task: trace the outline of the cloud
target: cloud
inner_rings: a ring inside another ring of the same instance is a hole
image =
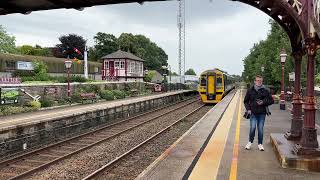
[[[144,3],[142,6],[137,3],[93,7],[87,8],[83,11],[68,9],[53,10],[37,12],[33,12],[29,15],[16,14],[4,16],[0,16],[0,22],[7,30],[10,33],[16,37],[18,45],[26,44],[48,46],[53,46],[59,43],[58,37],[65,34],[74,33],[82,36],[88,40],[88,45],[94,45],[93,36],[98,32],[112,33],[118,36],[123,32],[129,32],[135,34],[142,34],[148,37],[165,50],[169,57],[169,61],[174,71],[178,71],[178,45],[177,12],[178,6],[177,1],[169,1],[167,2],[154,2]],[[198,74],[202,71],[210,68],[218,67],[227,71],[231,74],[241,74],[243,66],[242,60],[249,52],[254,43],[265,38],[269,28],[267,16],[255,9],[246,5],[230,1],[215,0],[211,3],[207,0],[186,0],[186,67],[195,69]]]

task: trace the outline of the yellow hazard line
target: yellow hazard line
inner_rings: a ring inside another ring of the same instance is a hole
[[[206,147],[202,153],[192,172],[189,177],[189,180],[211,180],[216,179],[223,154],[229,131],[233,118],[236,108],[239,95],[239,90],[232,100],[229,106],[223,116],[220,122],[209,141]]]
[[[233,152],[233,156],[232,160],[230,173],[229,180],[236,180],[237,178],[237,174],[238,156],[239,148],[240,130],[241,115],[242,103],[241,104],[242,97],[242,92],[240,89],[240,98],[238,111],[238,115],[236,129],[235,139],[234,143]]]

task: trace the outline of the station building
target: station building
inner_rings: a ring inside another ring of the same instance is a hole
[[[115,52],[105,56],[101,58],[102,60],[102,80],[113,81],[130,81],[143,82],[144,72],[143,70],[144,60],[136,56],[131,53],[119,50]]]

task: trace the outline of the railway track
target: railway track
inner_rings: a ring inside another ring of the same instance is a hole
[[[131,154],[136,151],[140,148],[163,134],[174,126],[183,121],[187,118],[193,114],[197,112],[205,106],[206,105],[200,105],[202,106],[198,107],[192,111],[181,118],[180,118],[171,124],[162,129],[150,137],[134,147],[129,150],[106,164],[95,171],[93,172],[89,175],[82,179],[83,180],[95,179],[96,178],[103,173],[109,169],[113,168],[116,164],[118,162]]]
[[[152,121],[165,115],[171,112],[176,111],[185,107],[197,101],[193,98],[192,98],[176,103],[150,111],[121,121],[78,136],[41,148],[19,156],[0,162],[0,179],[22,179],[51,165],[52,165],[92,147],[124,133],[142,125]],[[142,118],[147,115],[151,115],[159,113],[153,117],[149,118]],[[179,107],[173,107],[177,105]],[[171,108],[171,110],[165,110]]]

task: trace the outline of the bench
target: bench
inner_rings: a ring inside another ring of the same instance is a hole
[[[131,89],[130,92],[131,92],[131,96],[134,97],[138,96],[138,90],[136,89]]]
[[[87,100],[92,100],[92,103],[97,100],[96,94],[94,93],[81,93],[80,95],[82,102],[82,103]]]

